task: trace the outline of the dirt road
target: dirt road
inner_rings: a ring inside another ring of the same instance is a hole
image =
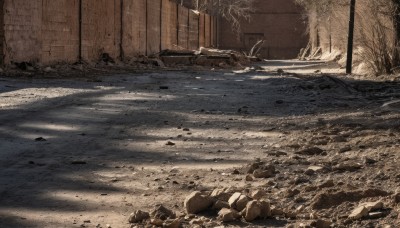
[[[400,82],[380,79],[364,80],[344,77],[337,74],[331,76],[319,73],[334,72],[323,64],[291,61],[264,62],[259,69],[235,73],[231,71],[162,71],[99,76],[98,80],[72,79],[34,79],[0,78],[0,227],[130,227],[128,217],[135,209],[150,210],[159,202],[179,212],[183,212],[183,199],[193,190],[210,191],[218,187],[233,187],[239,189],[264,188],[270,195],[271,203],[288,210],[304,205],[307,212],[317,211],[320,217],[332,220],[337,227],[374,227],[397,224],[400,208],[392,199],[400,185],[400,144],[399,139],[400,115],[395,108],[380,108],[384,103],[400,97]],[[345,218],[362,200],[382,200],[388,213],[378,219],[349,221]],[[276,166],[277,174],[271,178],[245,182],[245,172],[240,168],[258,158]],[[298,223],[302,220],[281,218],[258,222],[254,224],[238,223],[231,226],[267,226],[284,227]],[[319,202],[316,196],[341,190],[350,193],[349,197],[357,200],[328,200]],[[356,198],[353,192],[371,190],[387,192]],[[327,180],[334,180],[333,186],[305,190],[309,186],[319,186]],[[322,150],[320,154],[299,153],[316,147]],[[322,172],[306,173],[310,166],[322,167]],[[287,194],[288,189],[298,189],[300,193],[293,195]]]

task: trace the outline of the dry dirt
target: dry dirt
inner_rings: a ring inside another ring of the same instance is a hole
[[[333,221],[333,227],[399,227],[400,205],[395,203],[394,194],[400,191],[400,114],[395,107],[380,107],[386,102],[400,98],[400,82],[394,76],[369,79],[343,76],[339,70],[317,62],[272,61],[262,63],[257,69],[237,73],[227,70],[191,71],[164,70],[96,76],[94,81],[82,78],[60,79],[0,77],[0,227],[130,227],[128,220],[130,213],[138,209],[149,211],[157,204],[161,203],[179,213],[183,213],[183,199],[194,190],[209,191],[219,187],[227,187],[231,192],[264,189],[272,205],[287,211],[296,212],[297,218],[276,218],[247,223],[219,224],[215,219],[215,212],[209,211],[202,215],[212,220],[203,226],[224,225],[228,227],[288,227],[307,222],[306,216],[313,212],[320,218]],[[362,202],[380,200],[384,203],[383,216],[377,219],[348,220],[348,214]],[[276,167],[276,174],[270,178],[247,181],[245,165],[258,159]],[[306,171],[311,166],[317,166],[317,172]],[[192,228],[188,220],[182,225]]]

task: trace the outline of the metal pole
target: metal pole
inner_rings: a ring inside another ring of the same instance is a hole
[[[349,27],[348,42],[347,59],[346,72],[347,74],[351,74],[352,73],[352,69],[353,51],[354,33],[355,15],[355,10],[356,0],[351,0],[350,7],[350,14]]]

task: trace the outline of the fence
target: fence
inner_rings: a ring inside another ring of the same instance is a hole
[[[40,62],[46,64],[58,62],[75,62],[81,59],[87,61],[97,61],[103,53],[108,53],[111,57],[126,60],[138,55],[150,55],[159,52],[164,49],[196,49],[202,46],[211,47],[216,45],[217,22],[215,18],[209,15],[195,12],[177,4],[170,0],[0,0],[0,10],[3,14],[0,19],[4,21],[4,27],[0,28],[0,37],[3,41],[1,45],[3,62],[7,64],[14,62]]]

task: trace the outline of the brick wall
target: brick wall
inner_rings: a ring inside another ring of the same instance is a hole
[[[255,7],[256,11],[251,15],[251,21],[242,21],[241,26],[242,32],[238,35],[232,32],[231,26],[227,21],[220,19],[218,31],[219,29],[218,39],[219,47],[223,49],[235,49],[243,51],[249,51],[254,43],[259,39],[266,39],[265,44],[260,53],[264,58],[271,59],[289,59],[297,57],[300,49],[306,47],[308,41],[306,25],[301,8],[294,4],[294,0],[257,0]]]
[[[40,62],[46,64],[51,64],[57,62],[77,62],[80,56],[85,61],[97,61],[102,53],[107,53],[114,58],[124,57],[126,59],[139,55],[150,55],[167,48],[172,49],[181,48],[198,49],[201,37],[201,17],[186,8],[179,6],[171,0],[0,0],[3,13],[0,18],[0,22],[4,20],[4,27],[0,27],[0,36],[4,42],[0,42],[1,58],[6,65],[12,62]],[[211,37],[209,29],[204,37]],[[208,46],[211,46],[211,42],[207,42]]]

